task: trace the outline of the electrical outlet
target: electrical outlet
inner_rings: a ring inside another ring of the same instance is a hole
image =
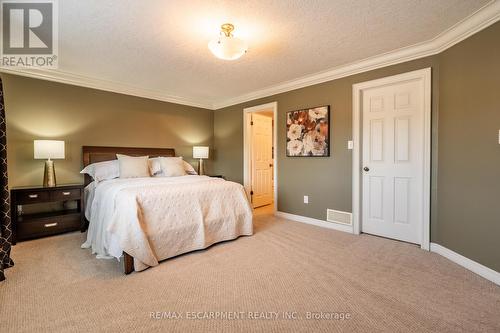
[[[349,140],[347,146],[348,149],[351,150],[353,149],[353,141],[351,140]]]
[[[307,204],[309,203],[309,197],[308,196],[304,196],[304,203]]]

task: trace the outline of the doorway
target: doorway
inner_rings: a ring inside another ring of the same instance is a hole
[[[430,202],[430,164],[431,68],[420,70],[353,85],[353,221],[355,234],[362,232],[417,244],[424,249],[429,249]]]
[[[244,131],[244,186],[254,208],[269,206],[273,207],[273,211],[277,211],[277,165],[276,161],[277,147],[277,130],[276,126],[277,110],[277,103],[275,102],[243,109]]]

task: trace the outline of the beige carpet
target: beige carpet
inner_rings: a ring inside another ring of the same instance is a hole
[[[0,285],[0,332],[41,331],[145,331],[212,332],[229,331],[338,332],[342,331],[371,332],[381,331],[394,332],[500,332],[500,287],[435,254],[422,251],[416,246],[367,235],[357,236],[275,218],[260,211],[255,220],[255,235],[217,245],[205,250],[174,258],[146,271],[125,277],[116,261],[97,260],[86,250],[79,249],[84,235],[75,233],[21,243],[14,247],[13,254],[16,266],[6,271],[8,279]],[[307,319],[308,312],[323,312],[323,318]],[[159,319],[151,318],[151,312],[160,312]],[[350,318],[342,320],[327,317],[336,315]]]

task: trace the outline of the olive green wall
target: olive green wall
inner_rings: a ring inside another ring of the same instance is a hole
[[[500,178],[494,174],[500,169],[500,147],[497,136],[500,126],[500,23],[496,23],[441,54],[388,67],[240,104],[215,111],[214,118],[215,170],[232,180],[243,182],[243,108],[278,101],[278,210],[285,212],[325,220],[327,208],[351,211],[352,154],[347,148],[347,142],[352,136],[352,84],[428,67],[432,67],[432,131],[431,240],[500,272],[500,206],[499,202]],[[325,104],[331,105],[331,158],[286,158],[285,153],[285,112]],[[303,195],[309,195],[309,204],[303,204]]]
[[[500,22],[449,49],[440,55],[440,73],[439,158],[437,238],[438,243],[473,260],[500,272],[500,176],[496,173],[500,172],[500,146],[498,140],[500,125]]]
[[[83,181],[78,172],[81,167],[81,145],[173,147],[190,162],[192,145],[205,144],[214,147],[208,169],[241,183],[243,179],[243,108],[278,101],[278,207],[280,211],[325,220],[327,208],[351,211],[352,154],[346,145],[352,134],[352,84],[428,67],[432,67],[432,149],[431,240],[500,272],[500,206],[498,202],[500,190],[500,178],[495,173],[500,167],[500,147],[498,140],[500,121],[500,23],[497,23],[440,54],[367,72],[213,111],[44,81],[2,74],[6,104],[9,180],[10,186],[41,184],[44,161],[33,161],[33,140],[43,138],[61,139],[66,141],[67,159],[55,162],[59,183]],[[285,112],[293,110],[327,104],[331,106],[331,158],[285,158]],[[309,195],[309,205],[303,204],[303,195]]]
[[[192,146],[199,144],[213,146],[213,111],[91,89],[10,75],[2,74],[6,108],[9,186],[38,185],[42,183],[44,161],[33,159],[33,139],[60,139],[66,141],[66,159],[55,161],[58,183],[82,182],[84,178],[79,174],[82,164],[81,147],[85,145],[155,147],[172,147],[176,149],[176,155],[183,156],[196,167],[197,163],[192,160]],[[209,172],[211,167],[209,162],[207,168]]]
[[[347,77],[233,106],[214,111],[214,143],[216,148],[214,166],[216,172],[225,175],[228,179],[243,183],[243,108],[276,101],[278,105],[278,118],[275,123],[278,127],[278,211],[325,220],[327,208],[351,212],[352,208],[352,150],[347,150],[347,141],[352,139],[352,85],[357,83],[415,70],[432,67],[433,99],[432,108],[434,124],[438,114],[438,95],[439,65],[437,57],[428,57],[409,62]],[[286,112],[321,105],[330,105],[331,114],[330,157],[318,158],[285,157],[286,137]],[[309,195],[309,204],[303,204],[303,195]],[[434,130],[433,144],[437,143]],[[435,198],[435,186],[433,186],[433,198]]]

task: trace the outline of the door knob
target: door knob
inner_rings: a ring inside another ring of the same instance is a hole
[[[364,167],[363,169],[366,173],[367,172],[370,170],[368,167]]]

